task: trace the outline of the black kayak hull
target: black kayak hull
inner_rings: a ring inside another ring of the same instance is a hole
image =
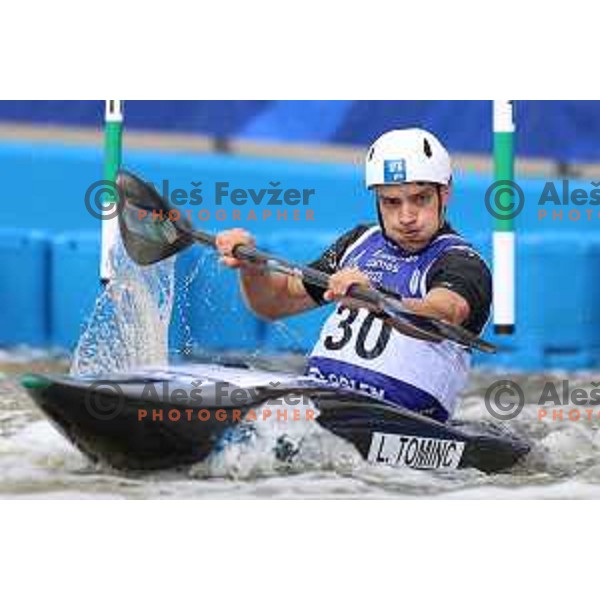
[[[336,388],[294,375],[251,371],[222,367],[213,368],[202,365],[192,369],[146,371],[97,379],[62,376],[33,376],[23,382],[30,396],[42,411],[76,447],[91,459],[124,471],[147,471],[179,468],[202,461],[213,452],[226,433],[242,422],[250,422],[253,412],[267,405],[275,416],[277,410],[284,411],[292,418],[293,411],[309,399],[319,425],[353,444],[362,456],[371,463],[426,469],[474,468],[487,473],[503,471],[511,468],[528,454],[530,448],[527,442],[500,425],[462,422],[441,423],[353,390]],[[194,398],[193,391],[199,389],[203,392]]]

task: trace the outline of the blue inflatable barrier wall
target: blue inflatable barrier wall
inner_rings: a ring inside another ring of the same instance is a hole
[[[50,298],[50,317],[51,345],[56,348],[73,350],[84,328],[87,319],[91,316],[96,299],[100,291],[98,268],[100,253],[100,236],[95,232],[76,231],[57,235],[51,242],[51,253],[50,284],[48,294]]]
[[[42,232],[34,230],[0,228],[0,344],[10,346],[25,345],[39,348],[49,344],[49,318],[50,304],[49,283],[50,271],[49,248],[49,238]]]
[[[99,222],[85,207],[86,190],[102,176],[100,149],[1,143],[0,160],[3,165],[3,217],[0,232],[1,255],[0,292],[4,309],[0,315],[0,345],[53,345],[72,349],[86,317],[90,314],[98,290]],[[190,195],[193,189],[201,190],[202,204],[180,206],[181,210],[191,210],[195,224],[213,232],[232,226],[246,227],[255,235],[261,247],[302,262],[316,258],[337,236],[360,222],[372,222],[375,214],[372,196],[364,190],[361,168],[346,164],[319,164],[214,154],[161,153],[125,150],[124,165],[154,181],[161,190],[167,177],[173,200],[176,187]],[[486,335],[504,347],[499,356],[477,356],[480,365],[529,369],[552,368],[588,368],[600,364],[600,315],[597,274],[600,269],[600,222],[597,206],[539,203],[546,181],[530,179],[520,181],[527,202],[517,219],[518,299],[516,336],[495,339],[489,327]],[[177,303],[171,331],[171,346],[176,352],[195,347],[218,350],[309,351],[328,308],[285,320],[275,326],[256,319],[241,301],[235,274],[219,267],[207,251],[196,247],[183,253],[177,261]],[[492,220],[486,209],[484,199],[491,177],[458,172],[449,211],[452,223],[478,246],[490,261]],[[307,204],[265,205],[277,190],[313,191]],[[245,203],[233,204],[233,189],[245,190]],[[594,189],[592,182],[570,181],[571,188]],[[217,182],[228,182],[227,194],[218,201]],[[263,201],[255,204],[249,190],[257,196],[264,189]],[[287,219],[276,219],[276,211],[286,211]],[[235,220],[234,210],[240,211],[241,220]]]

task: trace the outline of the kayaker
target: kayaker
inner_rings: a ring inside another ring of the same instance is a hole
[[[452,168],[448,152],[433,134],[422,129],[391,130],[377,139],[368,151],[366,159],[366,187],[374,193],[379,224],[360,225],[342,235],[311,266],[331,275],[329,289],[325,291],[291,276],[264,271],[258,266],[232,257],[232,249],[239,244],[255,245],[252,236],[241,228],[221,232],[216,239],[224,264],[240,270],[241,289],[248,306],[259,316],[272,320],[300,313],[328,302],[335,302],[335,308],[324,324],[308,360],[307,373],[339,385],[360,389],[441,421],[448,419],[455,411],[459,394],[466,383],[470,367],[470,352],[449,341],[438,343],[425,342],[402,334],[376,317],[373,313],[345,295],[351,285],[369,286],[390,291],[401,297],[406,306],[418,313],[447,320],[480,335],[489,317],[492,292],[491,274],[485,262],[466,240],[457,233],[446,220],[446,209],[452,190]]]

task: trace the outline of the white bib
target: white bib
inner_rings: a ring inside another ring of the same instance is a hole
[[[437,399],[451,416],[455,408],[458,394],[466,383],[470,366],[470,353],[451,342],[430,343],[402,335],[365,309],[351,309],[338,305],[337,309],[328,317],[322,328],[320,336],[309,358],[323,358],[341,362],[355,367],[356,377],[368,386],[372,377],[369,372],[374,372],[411,385],[426,392]]]

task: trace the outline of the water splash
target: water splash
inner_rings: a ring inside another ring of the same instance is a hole
[[[268,402],[256,409],[258,419],[249,423],[245,423],[227,432],[216,449],[205,462],[193,466],[189,473],[193,478],[220,477],[237,480],[244,480],[280,474],[303,473],[309,471],[330,470],[348,474],[364,462],[353,445],[321,427],[314,418],[320,413],[312,402],[297,407],[299,414],[298,420],[273,418],[260,419],[263,409],[273,409],[273,405]]]
[[[146,365],[168,365],[168,329],[174,301],[174,257],[152,266],[140,267],[130,260],[120,242],[115,248],[112,259],[116,275],[99,295],[92,314],[80,338],[73,357],[70,373],[77,376],[122,372]]]

